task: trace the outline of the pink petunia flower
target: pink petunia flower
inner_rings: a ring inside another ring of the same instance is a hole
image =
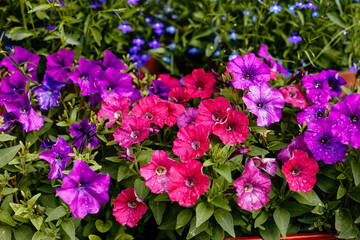
[[[303,110],[304,109],[309,105],[307,101],[307,99],[305,95],[301,90],[299,86],[295,85],[297,86],[289,86],[281,87],[279,90],[282,94],[285,99],[285,102],[290,103],[295,107],[298,107]]]
[[[159,97],[155,95],[154,96],[146,97],[140,99],[139,104],[137,104],[133,107],[132,112],[133,115],[138,117],[143,116],[149,119],[150,123],[153,123],[161,127],[163,127],[165,123],[165,120],[168,115],[168,109],[166,105],[162,102],[161,102]]]
[[[289,187],[292,191],[308,193],[314,186],[316,182],[316,178],[315,174],[318,172],[319,168],[317,163],[315,159],[308,157],[307,153],[303,151],[299,150],[295,150],[291,153],[293,153],[293,157],[282,166],[282,171],[285,175],[286,179],[289,184]]]
[[[140,169],[140,175],[146,180],[145,184],[150,188],[151,192],[158,194],[169,191],[171,182],[170,177],[170,171],[169,173],[171,167],[178,163],[170,158],[166,152],[162,150],[156,150],[152,156],[150,164],[143,165]]]
[[[178,117],[177,122],[178,128],[180,129],[191,124],[195,125],[196,121],[197,118],[199,114],[199,110],[198,109],[193,107],[188,107],[183,114]]]
[[[185,112],[185,109],[183,105],[175,103],[165,100],[160,99],[160,101],[166,105],[168,109],[168,115],[165,119],[165,124],[169,126],[174,126],[177,121],[178,117]]]
[[[210,186],[210,182],[208,176],[204,175],[202,171],[203,164],[195,160],[190,160],[185,163],[181,163],[177,164],[170,169],[170,177],[172,182],[170,187],[169,196],[172,201],[179,201],[180,206],[190,206],[195,205],[200,195],[204,194]]]
[[[207,99],[202,101],[199,105],[199,115],[196,120],[196,125],[204,124],[207,128],[212,129],[214,125],[227,116],[227,109],[231,107],[230,103],[226,98],[222,97],[218,97],[214,99]]]
[[[114,207],[113,211],[113,215],[115,216],[117,221],[123,226],[127,225],[131,227],[132,227],[136,226],[138,222],[141,218],[143,214],[147,211],[147,207],[143,202],[141,199],[139,199],[135,192],[134,188],[129,188],[125,190],[122,190],[120,194],[118,195],[116,200],[113,201]]]
[[[230,143],[231,146],[236,144],[237,143],[241,143],[245,141],[247,139],[249,130],[248,128],[249,124],[249,120],[245,114],[239,111],[229,108],[227,111],[227,116],[226,120],[220,123],[215,124],[214,128],[213,129],[213,133],[219,137],[221,137],[220,138],[224,144],[226,144]]]
[[[236,194],[238,197],[237,203],[241,208],[249,211],[253,210],[257,210],[263,207],[270,200],[269,195],[268,197],[271,187],[271,182],[269,178],[266,174],[261,173],[261,172],[257,167],[253,166],[248,166],[250,167],[245,168],[242,176],[234,181],[234,186],[236,189]]]
[[[174,141],[173,151],[176,156],[180,156],[181,161],[186,161],[194,158],[198,156],[202,156],[209,148],[209,129],[202,125],[196,126],[191,124],[180,129],[176,136],[179,138]]]
[[[213,85],[214,85],[216,80],[215,80],[214,76],[210,73],[205,73],[204,69],[194,69],[192,73],[187,75],[183,78],[183,81],[185,86],[189,91],[191,98],[196,98],[198,97],[203,98],[207,98],[211,97],[213,90]]]
[[[165,86],[167,86],[170,90],[176,87],[181,87],[181,83],[180,82],[177,78],[173,77],[168,74],[159,74],[158,77],[159,80],[163,82]]]
[[[177,103],[183,104],[189,100],[190,98],[189,90],[184,87],[175,87],[173,88],[172,88],[169,94],[169,98],[173,100]]]
[[[119,145],[128,148],[134,143],[139,142],[144,140],[149,136],[150,128],[150,122],[147,118],[143,116],[138,117],[131,115],[129,115],[124,117],[122,124],[122,126],[116,129],[113,135],[116,142],[119,142]]]
[[[276,172],[278,164],[277,163],[275,158],[263,158],[263,159],[256,156],[254,157],[249,159],[244,166],[244,168],[246,168],[250,166],[254,166],[265,171],[272,176],[275,177]]]
[[[97,115],[99,119],[103,119],[103,115],[105,115],[105,119],[111,120],[110,121],[106,123],[106,127],[111,128],[117,120],[129,114],[129,107],[131,103],[127,97],[116,98],[114,97],[109,97],[104,100],[104,101]]]

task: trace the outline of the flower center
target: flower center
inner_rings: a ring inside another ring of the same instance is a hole
[[[107,91],[111,92],[113,89],[110,85],[107,89]]]
[[[321,84],[320,83],[316,83],[315,86],[315,88],[320,88],[321,86]]]
[[[28,110],[25,108],[21,110],[21,113],[28,113]]]
[[[244,186],[244,191],[247,192],[252,192],[253,190],[253,185],[250,183],[246,183]]]
[[[261,161],[258,159],[253,159],[254,165],[257,167],[261,166]]]
[[[200,148],[201,144],[200,141],[195,141],[191,143],[191,146],[195,151]]]
[[[326,144],[328,141],[328,139],[324,138],[322,138],[321,141],[322,144]]]
[[[353,116],[352,115],[351,120],[353,123],[357,123],[358,119],[359,120],[357,116]]]
[[[317,112],[317,116],[318,118],[322,118],[324,116],[323,112],[319,112],[321,111]]]
[[[296,165],[297,166],[293,166],[295,167],[291,170],[291,174],[294,176],[296,176],[300,175],[301,171],[301,168],[300,167]]]
[[[140,135],[140,131],[136,130],[135,130],[131,132],[130,137],[133,139],[137,139]]]
[[[262,106],[262,103],[257,103],[257,107],[260,108],[262,108],[263,104]]]
[[[190,177],[185,180],[185,185],[189,187],[194,187],[196,184],[196,182],[194,178],[192,177]]]
[[[165,175],[167,173],[167,169],[166,168],[162,166],[158,166],[155,171],[157,171],[155,172],[159,175]]]
[[[291,98],[296,98],[297,96],[297,94],[295,90],[291,90],[290,89],[289,94]]]
[[[152,113],[146,112],[144,116],[150,120],[153,120],[154,116]]]
[[[234,130],[235,129],[235,125],[230,123],[228,123],[225,127],[225,129],[229,132]]]
[[[202,82],[197,82],[196,85],[195,85],[198,90],[199,90],[203,89],[204,85]]]
[[[85,75],[82,75],[81,78],[83,80],[87,78]]]
[[[246,79],[250,79],[251,77],[252,76],[248,73],[246,73],[245,76]]]
[[[212,120],[218,122],[220,121],[221,114],[218,112],[214,112],[212,115]]]
[[[132,200],[127,203],[128,207],[132,208],[136,208],[137,206],[137,202],[133,200]]]
[[[122,113],[122,111],[121,110],[117,110],[114,114],[114,117],[117,119],[121,117]]]

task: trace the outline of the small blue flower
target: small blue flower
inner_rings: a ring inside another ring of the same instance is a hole
[[[139,37],[141,36],[136,37],[138,38],[133,39],[132,43],[138,46],[140,46],[144,44],[146,42],[144,40]]]
[[[349,32],[342,29],[341,31],[343,35],[343,39],[347,39],[346,38],[347,33]]]
[[[160,29],[164,27],[164,24],[158,21],[156,22],[152,25],[153,30],[154,29]]]
[[[290,42],[294,43],[294,45],[297,45],[298,42],[302,41],[302,38],[300,36],[296,36],[297,33],[295,32],[294,31],[293,36],[289,37],[288,40]]]
[[[356,74],[357,70],[356,72],[356,67],[355,66],[351,66],[349,69],[349,71],[355,74]]]
[[[244,10],[242,11],[243,15],[248,16],[253,12],[250,10]]]
[[[128,33],[127,32],[132,30],[132,28],[129,24],[128,26],[127,23],[129,21],[123,21],[123,24],[119,25],[118,28],[118,29],[123,31],[124,34]]]
[[[171,59],[170,54],[166,54],[160,59],[163,61],[167,63],[171,63]]]
[[[138,66],[140,67],[144,66],[151,57],[149,54],[142,54],[140,58],[137,62]]]
[[[313,11],[312,16],[313,17],[315,18],[316,16],[316,18],[320,16],[320,15],[317,11]]]
[[[137,54],[141,49],[140,46],[135,45],[129,48],[129,52],[133,54]]]
[[[237,36],[237,33],[236,35],[235,30],[230,30],[230,32],[229,39],[232,40],[236,40]]]
[[[296,12],[295,13],[296,5],[288,5],[288,8],[291,13],[295,14]]]
[[[219,57],[220,55],[220,51],[218,50],[216,50],[213,55],[215,57]]]
[[[230,56],[229,54],[228,60],[230,61],[237,57],[238,56],[239,56],[235,50],[234,50]]]
[[[200,49],[196,47],[191,47],[188,51],[189,54],[194,55],[199,54],[200,53]]]
[[[179,15],[177,14],[173,14],[172,17],[174,20],[178,19]]]
[[[275,14],[277,14],[282,11],[282,7],[277,4],[279,3],[275,2],[274,1],[273,6],[272,5],[269,9],[269,11]]]
[[[174,41],[172,42],[168,45],[168,49],[169,51],[173,51],[177,46],[177,45]]]
[[[224,14],[222,17],[223,22],[224,21],[228,20],[227,19],[227,18]]]
[[[159,41],[154,37],[153,36],[153,40],[149,43],[149,47],[152,48],[156,49],[157,48],[161,47],[161,42]]]
[[[168,7],[164,7],[164,12],[169,13],[173,12],[173,8],[169,6]]]
[[[169,34],[174,34],[177,30],[177,28],[173,26],[169,26],[166,28],[166,32],[171,33]]]
[[[133,4],[136,5],[138,1],[139,0],[127,0],[128,5],[129,4]]]
[[[145,20],[146,24],[150,25],[152,23],[153,19],[149,17],[146,17]]]

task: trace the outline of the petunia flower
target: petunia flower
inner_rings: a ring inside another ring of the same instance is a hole
[[[106,204],[109,200],[109,195],[108,193],[110,181],[110,174],[99,174],[95,172],[84,162],[80,160],[74,161],[74,166],[67,176],[64,177],[61,188],[56,188],[56,193],[64,202],[68,204],[72,212],[74,217],[79,218],[84,218],[88,214],[95,214],[99,212],[101,204]]]
[[[360,146],[360,94],[352,94],[350,95],[346,95],[343,101],[341,101],[333,105],[329,113],[329,117],[334,121],[334,125],[332,127],[332,132],[335,137],[337,137],[340,142],[347,145],[348,144],[355,148],[359,148]]]
[[[328,118],[320,118],[315,121],[311,122],[308,126],[308,130],[304,135],[304,141],[312,153],[314,159],[318,161],[322,160],[325,164],[332,164],[340,161],[344,162],[348,146],[343,144],[339,142],[337,138],[333,135],[331,130],[334,125],[332,120]]]
[[[213,131],[214,135],[216,135],[221,139],[224,144],[228,144],[228,143],[232,146],[238,143],[242,143],[243,142],[247,139],[249,130],[248,128],[249,124],[249,120],[245,114],[239,111],[228,108],[227,111],[227,118],[223,121],[215,124]]]
[[[285,75],[288,75],[289,73],[282,65],[273,59],[270,55],[267,50],[267,45],[263,44],[260,44],[260,47],[258,53],[259,56],[265,58],[265,59],[270,65],[270,69],[275,73],[281,73]]]
[[[216,80],[215,79],[211,73],[207,73],[202,69],[194,69],[191,74],[186,75],[183,79],[185,86],[188,90],[191,97],[191,98],[195,98],[199,97],[203,98],[207,98],[211,97],[213,90],[213,84],[214,86]]]
[[[47,58],[46,69],[46,73],[50,75],[52,77],[57,81],[61,82],[65,82],[68,77],[69,71],[72,68],[75,57],[75,53],[69,49],[62,49],[57,52],[58,53],[48,55],[46,58]]]
[[[164,126],[166,117],[168,116],[168,110],[167,105],[160,101],[159,97],[155,95],[155,96],[141,98],[138,104],[137,104],[133,107],[132,112],[133,115],[138,117],[143,116],[149,119],[150,123],[154,123],[162,128]]]
[[[1,92],[2,98],[7,98],[6,95],[9,94],[14,94],[17,96],[14,98],[18,98],[18,96],[24,93],[26,88],[26,84],[28,80],[26,78],[21,72],[17,71],[10,76],[6,76],[1,79]]]
[[[164,83],[164,85],[168,87],[169,89],[173,89],[175,87],[181,87],[181,85],[180,81],[176,78],[171,76],[172,75],[166,74],[159,74],[157,78]]]
[[[187,161],[194,158],[199,156],[203,156],[205,152],[209,149],[209,129],[202,125],[196,126],[191,124],[180,129],[177,135],[178,138],[174,140],[173,151],[176,156],[180,156],[181,161]]]
[[[261,59],[257,57],[252,53],[248,53],[242,57],[238,56],[231,60],[228,66],[228,71],[233,73],[233,81],[232,83],[234,88],[243,90],[245,89],[249,89],[250,86],[257,85],[261,84],[262,82],[266,82],[270,80],[270,70],[268,66]]]
[[[90,124],[89,126],[88,119],[89,118],[85,118],[79,123],[75,123],[70,126],[69,130],[75,139],[74,138],[73,144],[75,147],[79,147],[79,152],[81,153],[84,148],[88,146],[89,143],[91,148],[94,148],[98,146],[98,140],[96,137],[96,124]]]
[[[186,126],[191,125],[189,124],[195,125],[196,121],[197,118],[199,114],[199,110],[198,109],[193,107],[188,107],[190,108],[186,109],[184,113],[180,115],[177,119],[177,124],[179,129],[181,129]]]
[[[309,155],[307,156],[311,157],[313,156],[311,152],[304,141],[304,135],[297,135],[294,141],[292,141],[286,148],[280,149],[282,150],[278,153],[277,158],[282,161],[283,164],[293,157],[292,152],[295,150],[300,150],[304,151]]]
[[[68,155],[71,153],[75,153],[74,152],[71,146],[62,137],[58,137],[57,142],[53,145],[52,149],[48,151],[42,152],[39,154],[39,158],[44,160],[50,163],[51,170],[49,174],[48,173],[48,178],[51,179],[63,178],[66,175],[61,172],[65,170],[66,170],[66,165],[70,160],[73,157]]]
[[[44,149],[50,149],[57,143],[55,142],[54,142],[47,138],[45,138],[44,140],[43,138],[43,142],[39,147],[39,148]]]
[[[320,118],[324,118],[326,117],[325,113],[326,113],[327,108],[325,104],[315,104],[317,105],[308,106],[305,110],[298,113],[297,116],[297,120],[299,124],[303,125],[305,121],[308,126],[311,122],[315,121]]]
[[[5,113],[1,114],[1,116],[3,119],[2,125],[1,123],[0,125],[0,131],[4,131],[7,134],[13,130],[13,129],[19,125],[18,118],[15,114],[10,112],[11,113]]]
[[[127,67],[126,66],[122,61],[117,58],[115,54],[108,50],[105,50],[104,54],[105,54],[103,62],[103,66],[105,70],[108,68],[114,68],[120,71],[121,70],[126,70]]]
[[[185,109],[183,105],[172,102],[165,100],[161,100],[161,102],[165,103],[168,109],[168,115],[165,119],[165,124],[169,126],[172,126],[176,124],[177,122],[178,117],[184,113],[185,111]]]
[[[152,83],[152,87],[151,85],[148,89],[150,97],[151,96],[157,95],[160,98],[166,100],[168,99],[168,97],[170,90],[167,86],[165,86],[163,82],[158,80],[153,80]]]
[[[268,203],[270,199],[269,194],[271,187],[271,182],[269,178],[266,174],[261,173],[261,172],[257,167],[253,166],[248,166],[250,167],[245,168],[243,173],[241,177],[236,179],[233,185],[236,190],[236,194],[238,198],[237,202],[240,207],[248,211],[255,210],[255,211],[263,207],[267,203]]]
[[[115,141],[120,143],[118,144],[123,147],[128,148],[134,143],[139,142],[144,140],[149,136],[150,128],[150,121],[144,116],[137,117],[133,115],[129,115],[124,117],[121,127],[117,128],[113,134],[114,138]]]
[[[326,72],[328,83],[330,89],[330,93],[331,97],[340,97],[340,95],[342,91],[341,86],[346,85],[346,82],[342,77],[338,76],[338,72],[334,70],[327,70]]]
[[[302,192],[306,193],[310,191],[314,186],[316,182],[316,178],[315,174],[318,172],[319,168],[317,162],[312,158],[308,156],[306,152],[299,150],[293,150],[293,157],[282,166],[282,170],[289,185],[290,190],[298,192]]]
[[[101,106],[101,108],[98,113],[97,115],[99,119],[103,119],[104,121],[106,119],[111,120],[110,121],[106,123],[106,127],[111,128],[117,120],[118,120],[122,117],[126,116],[129,112],[130,102],[128,98],[124,97],[119,98],[119,99],[113,97],[109,97],[104,100],[104,101]],[[104,114],[105,118],[105,119],[102,118]]]
[[[214,99],[208,99],[201,101],[198,107],[199,109],[199,115],[196,120],[196,125],[200,124],[204,125],[210,129],[212,129],[216,123],[218,123],[224,118],[227,116],[227,109],[231,108],[230,102],[225,98],[223,97],[218,97]]]
[[[133,227],[137,225],[138,222],[141,218],[143,214],[147,211],[147,207],[146,206],[141,199],[139,199],[135,192],[134,188],[128,188],[126,189],[121,191],[121,192],[113,202],[114,207],[113,212],[113,214],[118,222],[123,226],[128,225],[129,227]]]
[[[324,104],[328,102],[331,98],[330,94],[330,90],[328,82],[327,74],[325,70],[324,70],[320,72],[321,73],[310,75],[304,76],[301,81],[303,86],[306,90],[307,97],[312,103],[317,104]]]
[[[203,166],[199,161],[194,160],[190,160],[186,162],[174,165],[170,170],[170,176],[171,182],[170,191],[168,192],[169,196],[172,201],[178,201],[180,206],[191,206],[195,204],[200,196],[206,192],[210,185],[209,177],[205,175],[202,170]]]
[[[170,176],[170,171],[171,167],[178,163],[170,158],[166,152],[162,150],[158,150],[153,153],[150,164],[143,165],[140,169],[140,175],[146,180],[145,183],[150,189],[152,193],[160,194],[164,192],[169,192],[170,188],[171,181]]]
[[[45,73],[44,79],[41,84],[37,87],[33,89],[33,93],[36,93],[36,96],[38,100],[38,106],[39,104],[41,110],[47,110],[55,106],[59,106],[58,99],[60,96],[60,89],[66,85],[66,83],[55,81],[50,75],[46,74]]]
[[[249,89],[250,90],[247,94],[243,96],[243,100],[245,104],[251,113],[257,115],[257,126],[264,126],[268,127],[272,123],[280,121],[281,117],[281,110],[284,106],[284,98],[279,90],[275,89],[272,89],[268,83],[264,82],[257,86],[250,86]]]
[[[301,91],[300,87],[296,85],[297,86],[289,86],[281,87],[279,90],[282,94],[284,98],[286,103],[290,103],[291,104],[295,107],[299,107],[301,109],[305,109],[309,105],[306,98],[305,94]]]
[[[172,88],[169,94],[169,98],[173,100],[177,103],[181,103],[183,104],[188,101],[190,100],[190,94],[188,90],[184,87],[175,87],[173,88]]]
[[[249,159],[244,166],[244,169],[251,166],[254,166],[265,171],[272,176],[275,177],[278,164],[277,163],[275,158],[261,158],[256,156]]]

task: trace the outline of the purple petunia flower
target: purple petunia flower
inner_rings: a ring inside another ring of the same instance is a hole
[[[263,159],[256,156],[254,157],[249,159],[244,166],[244,169],[251,166],[254,166],[265,171],[269,174],[274,177],[276,173],[277,167],[278,165],[275,158],[263,158]]]
[[[9,58],[3,58],[0,64],[0,66],[5,66],[8,70],[9,73],[20,72],[14,64],[15,64],[21,68],[23,68],[27,76],[33,81],[38,81],[36,74],[37,68],[38,63],[40,59],[40,57],[34,53],[30,52],[25,49],[21,47],[17,46],[14,50],[15,50],[15,54],[11,51],[8,57]]]
[[[334,70],[328,70],[326,72],[328,83],[330,90],[330,96],[333,97],[340,97],[342,90],[340,86],[346,85],[346,82],[342,77],[338,76],[338,72]]]
[[[278,159],[282,161],[282,163],[284,163],[291,159],[293,155],[292,152],[295,150],[301,150],[307,152],[308,156],[311,157],[312,157],[312,153],[311,152],[304,141],[304,135],[297,135],[294,141],[293,141],[285,148],[281,149],[281,150],[277,156]]]
[[[55,142],[54,142],[47,138],[46,137],[43,141],[43,142],[39,147],[39,148],[44,149],[50,149],[57,143]]]
[[[74,164],[73,168],[66,177],[64,177],[61,188],[56,188],[56,193],[64,202],[68,204],[72,212],[74,217],[80,218],[84,218],[88,213],[93,214],[98,213],[100,209],[100,205],[109,202],[109,195],[108,193],[110,181],[110,174],[100,174],[96,173],[84,162],[78,159]]]
[[[304,136],[304,141],[307,145],[310,150],[313,154],[314,159],[318,161],[322,160],[325,164],[332,164],[341,161],[343,162],[346,156],[346,152],[348,148],[347,146],[339,142],[335,136],[332,133],[331,129],[333,125],[332,119],[327,118],[321,118],[309,124],[308,129]]]
[[[275,89],[272,89],[268,83],[264,82],[257,86],[250,86],[249,89],[250,90],[247,94],[243,96],[243,100],[245,104],[251,113],[257,115],[257,126],[264,126],[268,127],[272,123],[280,121],[281,117],[281,110],[284,106],[285,102],[284,103],[284,98],[279,90]]]
[[[294,43],[294,45],[297,45],[298,42],[302,41],[302,38],[301,37],[296,35],[297,34],[296,32],[292,34],[294,35],[290,37],[289,36],[288,41]]]
[[[50,163],[51,169],[51,170],[48,176],[49,179],[53,179],[62,178],[66,175],[61,172],[66,169],[66,165],[70,160],[73,157],[68,155],[71,153],[75,153],[74,152],[71,146],[62,137],[58,137],[56,144],[52,147],[52,149],[48,151],[42,152],[39,154],[39,158],[44,160]]]
[[[330,90],[328,82],[327,74],[325,70],[324,70],[320,72],[321,73],[310,75],[304,76],[301,81],[303,86],[306,90],[307,97],[312,103],[317,104],[323,104],[328,102],[331,98],[330,94]]]
[[[150,96],[156,95],[160,97],[159,98],[166,100],[168,99],[168,96],[170,92],[170,89],[166,86],[165,86],[163,82],[158,80],[153,80],[152,82],[152,86],[148,88],[148,89]]]
[[[127,22],[129,21],[123,21],[123,23],[118,26],[118,28],[120,31],[121,29],[124,34],[125,34],[129,31],[132,31],[132,29],[131,25],[127,25]]]
[[[270,80],[270,69],[260,58],[256,57],[254,53],[248,53],[243,57],[239,56],[230,61],[228,68],[229,72],[233,73],[233,79],[234,79],[232,83],[234,88],[243,90],[245,89],[249,89],[249,87],[254,85],[258,85],[263,82],[266,82]]]
[[[265,59],[270,65],[271,70],[276,73],[280,73],[279,72],[285,75],[287,75],[290,73],[285,69],[284,69],[282,65],[274,60],[270,55],[267,50],[267,45],[263,44],[260,44],[260,47],[258,53],[259,56],[265,58]]]
[[[149,43],[149,47],[152,48],[156,49],[157,48],[161,47],[161,42],[157,40],[157,39],[153,37],[153,40]]]
[[[308,126],[311,122],[315,121],[320,118],[325,118],[325,114],[327,109],[326,105],[320,104],[316,104],[318,105],[309,106],[303,111],[299,112],[297,115],[297,120],[299,123],[300,124],[304,124],[305,121]]]
[[[197,118],[199,114],[199,110],[197,108],[189,107],[190,108],[186,109],[184,113],[179,116],[177,120],[177,124],[179,128],[180,129],[191,124],[195,125],[196,121]]]
[[[90,124],[89,126],[88,119],[89,118],[85,118],[79,123],[75,123],[71,125],[69,130],[70,132],[73,136],[75,138],[73,144],[75,147],[79,147],[79,152],[81,153],[84,148],[88,146],[89,143],[91,148],[94,148],[98,146],[98,140],[96,137],[96,124]]]
[[[77,66],[73,72],[69,73],[68,77],[75,83],[80,87],[83,96],[94,94],[99,92],[99,91],[95,86],[95,79],[102,70],[102,68],[98,65],[92,63],[92,62],[80,57],[79,61],[79,65]]]
[[[47,110],[54,106],[59,106],[58,99],[60,96],[60,92],[61,88],[65,86],[67,84],[60,82],[54,81],[54,80],[50,75],[46,74],[45,73],[44,80],[39,86],[34,89],[33,88],[33,92],[37,94],[38,103],[40,107],[41,110]]]
[[[352,94],[350,95],[346,95],[343,101],[340,102],[333,105],[329,114],[329,118],[333,120],[334,124],[332,127],[332,132],[338,139],[342,143],[347,145],[348,144],[355,148],[359,148],[360,146],[360,94]]]
[[[14,101],[19,98],[19,96],[23,94],[25,92],[26,86],[27,81],[28,81],[24,75],[18,71],[14,73],[10,76],[6,76],[1,79],[1,90],[0,97],[2,101]]]
[[[60,49],[57,53],[53,54],[51,54],[46,57],[47,59],[46,68],[47,66],[46,73],[47,73],[57,81],[64,82],[65,82],[68,76],[69,70],[72,68],[75,56],[75,53],[69,49],[70,50],[64,49]],[[70,82],[67,83],[71,83],[71,80]]]
[[[1,114],[1,117],[3,117],[3,122],[1,126],[0,124],[0,131],[4,131],[7,134],[13,130],[18,124],[19,126],[18,118],[15,114],[10,112],[11,113],[5,113]]]
[[[121,70],[126,70],[127,67],[125,65],[122,61],[117,58],[115,54],[108,50],[105,50],[105,55],[104,59],[103,64],[105,70],[110,67],[114,68],[120,71]]]

